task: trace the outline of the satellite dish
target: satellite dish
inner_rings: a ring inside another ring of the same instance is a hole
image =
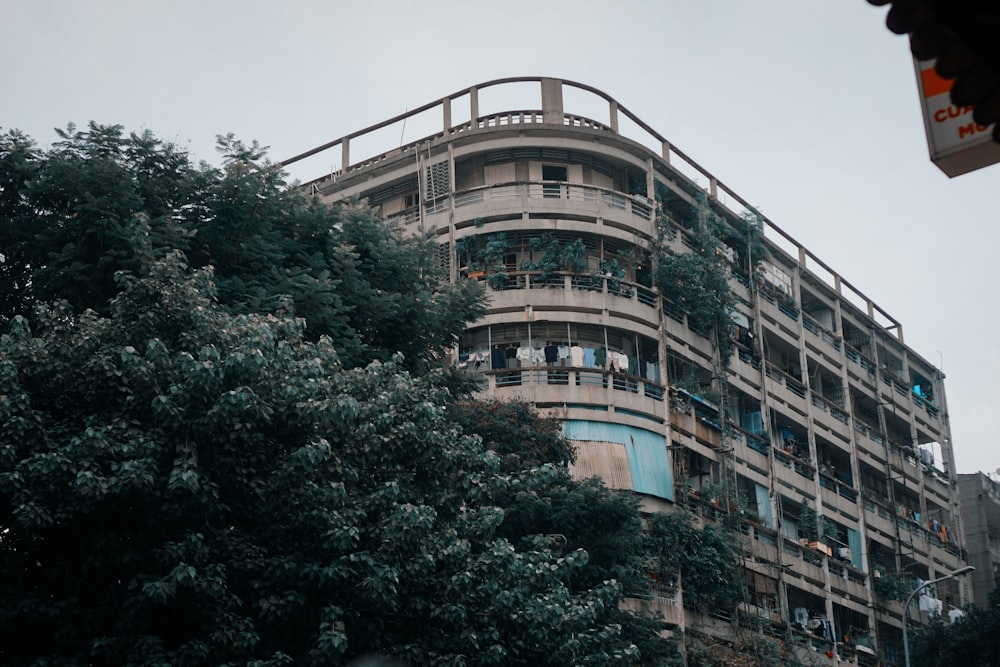
[[[997,468],[996,471],[995,471],[998,476],[1000,476],[1000,468]]]

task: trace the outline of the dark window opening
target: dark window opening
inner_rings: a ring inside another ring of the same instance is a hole
[[[567,181],[567,168],[563,166],[542,165],[542,177],[544,181]],[[547,183],[543,185],[543,197],[559,198],[561,194],[561,186],[557,184]]]
[[[542,179],[548,181],[567,181],[567,167],[562,166],[542,165]]]

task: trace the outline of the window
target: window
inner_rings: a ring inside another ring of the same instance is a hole
[[[567,166],[542,165],[542,177],[543,181],[558,181],[565,182],[567,179]],[[561,185],[555,183],[547,183],[543,185],[543,197],[560,198]]]
[[[567,181],[567,166],[542,165],[542,179],[548,181]]]

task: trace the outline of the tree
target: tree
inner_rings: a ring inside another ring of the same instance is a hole
[[[447,417],[439,372],[416,378],[403,371],[398,360],[345,371],[330,340],[308,341],[301,320],[265,315],[232,316],[211,301],[208,273],[189,274],[176,253],[153,265],[145,279],[119,274],[121,288],[104,317],[61,304],[43,309],[33,330],[22,317],[0,341],[0,409],[2,413],[2,609],[4,661],[206,664],[255,660],[333,664],[369,651],[387,651],[421,663],[538,664],[613,664],[634,659],[638,651],[617,622],[621,584],[609,578],[576,586],[591,557],[583,548],[566,548],[555,536],[519,531],[517,541],[504,537],[505,503],[529,479],[540,494],[553,468],[534,468],[521,479],[501,473],[499,459]]]
[[[649,518],[646,536],[651,574],[661,581],[673,582],[679,578],[683,588],[685,603],[701,611],[718,610],[732,611],[743,596],[742,584],[738,576],[736,547],[731,528],[709,523],[700,527],[696,525],[694,517],[688,513],[680,511],[668,514],[654,514]]]
[[[213,267],[218,299],[236,313],[284,312],[304,318],[311,341],[327,334],[336,342],[342,364],[352,368],[402,352],[408,369],[423,367],[454,342],[466,325],[482,314],[484,294],[475,282],[441,283],[434,267],[433,241],[426,237],[404,237],[361,208],[326,206],[286,185],[282,171],[267,161],[262,147],[243,144],[230,136],[219,138],[222,168],[192,164],[187,154],[147,133],[126,135],[121,127],[91,124],[86,132],[70,127],[48,151],[39,151],[30,140],[15,131],[0,135],[0,294],[0,326],[19,315],[32,319],[32,305],[64,298],[78,314],[89,308],[102,315],[119,289],[114,277],[119,270],[142,276],[151,262],[180,249],[194,268]]]
[[[455,420],[456,382],[428,362],[478,313],[481,296],[474,288],[441,286],[434,279],[427,239],[407,240],[359,209],[328,209],[287,190],[257,148],[223,140],[229,157],[221,170],[189,164],[187,157],[151,138],[93,125],[85,132],[68,131],[51,151],[39,151],[13,132],[0,140],[0,232],[13,243],[0,260],[17,297],[3,302],[6,333],[0,336],[0,633],[0,660],[5,664],[340,664],[371,651],[393,654],[420,664],[593,665],[632,664],[663,651],[655,623],[626,614],[618,606],[640,555],[634,500],[592,482],[574,483],[565,469],[568,447],[547,424],[521,409],[513,436],[467,403],[467,421]]]
[[[565,465],[575,459],[573,447],[562,435],[561,423],[553,417],[540,417],[529,404],[522,401],[485,400],[460,403],[453,408],[452,417],[466,432],[476,434],[488,450],[500,456],[500,466],[512,476],[498,500],[506,513],[497,533],[522,549],[531,549],[541,536],[548,542],[546,548],[562,556],[585,550],[588,557],[586,565],[575,570],[566,581],[572,590],[587,590],[608,581],[617,581],[624,596],[646,596],[650,581],[647,566],[651,556],[648,549],[652,545],[644,534],[637,496],[630,492],[609,490],[599,478],[575,480]],[[657,620],[625,611],[616,606],[609,611],[609,616],[638,648],[643,664],[675,664],[679,657],[675,640],[660,637],[661,626]]]
[[[967,607],[964,616],[946,626],[939,617],[924,629],[910,635],[911,663],[914,667],[942,667],[954,665],[962,665],[970,667],[1000,667],[1000,589],[994,589],[990,594],[986,607]]]

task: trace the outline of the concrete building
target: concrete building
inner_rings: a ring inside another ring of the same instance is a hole
[[[969,563],[976,567],[972,580],[975,605],[982,607],[986,606],[990,594],[996,587],[996,581],[1000,573],[1000,483],[982,472],[968,474],[960,474],[958,483],[961,501],[962,516],[965,532]]]
[[[901,324],[777,225],[754,212],[743,199],[611,97],[585,84],[528,76],[483,83],[318,147],[284,164],[319,155],[341,168],[304,186],[330,203],[355,197],[409,233],[431,233],[439,240],[442,279],[483,281],[492,298],[488,314],[467,331],[452,361],[483,374],[488,396],[523,397],[564,420],[565,434],[577,444],[576,475],[600,475],[610,487],[635,490],[651,513],[688,505],[710,521],[721,511],[739,511],[746,599],[738,612],[771,635],[813,650],[818,659],[865,664],[902,664],[900,602],[916,580],[936,578],[966,564],[942,373],[904,342]],[[731,638],[736,620],[698,614],[683,606],[683,591],[667,585],[643,603],[660,608],[670,625],[689,631]],[[925,608],[959,606],[969,598],[965,581],[947,580],[920,604]],[[400,123],[432,123],[424,139],[397,147]],[[383,151],[357,151],[386,136]]]

